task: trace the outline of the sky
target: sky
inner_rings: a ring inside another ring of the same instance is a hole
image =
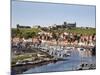
[[[59,24],[57,25],[63,24],[64,20],[65,21],[68,23],[72,23],[76,22],[76,25],[79,27],[95,27],[95,17],[96,19],[95,14],[96,13],[95,10],[96,10],[95,7],[96,6],[84,5],[77,5],[65,4],[49,3],[34,2],[22,1],[12,1],[12,5],[11,9],[12,7],[11,16],[12,21],[11,25],[12,23],[12,28],[15,28],[17,23],[18,24],[25,26],[30,26],[32,27],[37,25],[44,26],[53,26],[55,24]]]

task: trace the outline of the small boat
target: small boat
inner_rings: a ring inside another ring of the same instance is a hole
[[[85,51],[87,49],[83,48],[77,48],[78,51]]]
[[[86,63],[78,65],[77,70],[88,70],[89,68],[88,64],[84,64]]]
[[[95,69],[96,66],[94,64],[90,64],[85,63],[78,65],[77,70],[84,70]]]
[[[27,63],[19,61],[15,63],[17,64],[15,65],[20,65],[18,66],[22,65],[25,65]]]

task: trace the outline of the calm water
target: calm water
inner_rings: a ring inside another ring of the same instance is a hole
[[[72,52],[72,53],[70,57],[69,56],[68,60],[63,61],[59,61],[55,63],[50,63],[46,65],[43,65],[38,67],[32,68],[30,69],[25,72],[24,73],[24,74],[29,73],[33,73],[46,72],[50,72],[59,71],[63,71],[76,70],[76,69],[78,66],[79,65],[82,63],[92,63],[93,64],[94,62],[94,65],[96,60],[95,56],[90,56],[92,55],[83,51],[82,52],[75,50],[73,51]]]

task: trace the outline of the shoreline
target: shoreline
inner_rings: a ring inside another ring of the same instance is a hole
[[[50,63],[55,63],[59,61],[65,61],[63,59],[60,59],[56,60],[51,60],[45,61],[47,60],[39,62],[32,64],[30,64],[18,65],[11,66],[11,70],[13,71],[13,70],[17,73],[15,74],[20,74],[26,71],[31,68],[40,67],[38,66],[46,65]]]

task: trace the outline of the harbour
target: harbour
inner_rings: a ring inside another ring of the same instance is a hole
[[[47,54],[51,56],[52,57],[54,58],[49,59],[51,58],[46,58],[45,60],[45,58],[42,60],[38,60],[33,62],[33,61],[29,59],[31,61],[26,60],[28,61],[26,62],[27,61],[20,63],[17,62],[15,66],[12,67],[15,68],[17,73],[20,73],[18,74],[22,73],[26,74],[31,73],[48,72],[60,71],[64,71],[68,70],[69,71],[74,70],[72,71],[77,70],[82,70],[82,69],[86,70],[91,69],[95,69],[96,67],[95,63],[96,59],[95,55],[92,55],[92,50],[91,52],[92,47],[88,48],[82,47],[84,48],[74,47],[65,47],[61,46],[63,47],[59,46],[47,46],[47,43],[45,46],[41,45],[42,46],[31,46],[32,50],[34,47],[34,49],[38,49],[37,50]],[[43,55],[40,54],[36,54],[41,57],[45,55],[41,54]],[[45,68],[47,69],[44,69]]]

